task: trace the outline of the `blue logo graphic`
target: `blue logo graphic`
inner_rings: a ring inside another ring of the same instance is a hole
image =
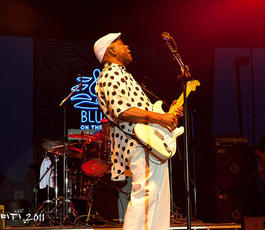
[[[91,77],[85,76],[81,76],[77,77],[77,84],[71,88],[71,92],[72,91],[76,89],[75,93],[76,94],[69,99],[74,103],[74,108],[81,110],[80,113],[80,124],[81,122],[80,129],[83,130],[91,129],[96,130],[101,130],[100,120],[101,121],[103,117],[103,113],[99,111],[99,103],[96,96],[95,87],[98,79],[101,72],[98,68],[93,71],[93,76]],[[82,83],[82,85],[80,88],[80,83]]]
[[[78,93],[76,95],[72,96],[70,100],[74,102],[74,107],[78,109],[91,110],[98,110],[98,106],[99,104],[96,96],[95,89],[96,84],[98,79],[101,72],[98,68],[93,71],[93,77],[81,76],[77,77],[77,82],[78,84],[71,88],[72,91],[76,89],[82,81],[82,87],[81,89],[77,89],[76,93]]]

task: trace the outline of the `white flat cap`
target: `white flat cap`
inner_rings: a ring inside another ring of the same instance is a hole
[[[106,51],[106,50],[111,43],[115,40],[121,36],[121,33],[110,33],[106,35],[97,40],[94,45],[94,51],[96,58],[100,61],[98,62],[102,63],[102,60]]]

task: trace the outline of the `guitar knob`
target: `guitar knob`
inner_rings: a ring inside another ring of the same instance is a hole
[[[172,152],[169,148],[167,144],[167,143],[164,142],[163,144],[167,152],[171,154],[172,156]]]

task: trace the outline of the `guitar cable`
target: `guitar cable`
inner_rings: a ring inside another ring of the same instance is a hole
[[[140,85],[145,92],[151,95],[155,98],[157,99],[155,100],[160,100],[164,103],[162,104],[165,104],[169,109],[170,107],[167,103],[152,92],[148,89],[147,88],[145,84],[144,83],[144,79],[149,78],[148,76],[145,76],[141,84]]]

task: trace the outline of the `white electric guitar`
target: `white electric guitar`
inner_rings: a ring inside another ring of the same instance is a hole
[[[171,132],[166,128],[154,123],[150,123],[146,124],[142,123],[137,123],[134,128],[134,131],[138,140],[150,150],[154,157],[162,161],[169,159],[176,154],[176,138],[184,133],[184,127],[182,126],[177,128]],[[191,91],[195,91],[196,87],[200,85],[200,82],[197,80],[194,80],[187,82],[186,95],[187,98]],[[172,113],[176,116],[176,109],[184,104],[184,99],[183,92],[178,99],[175,105],[171,107],[168,113]],[[164,114],[165,113],[162,108],[162,101],[157,101],[153,107],[153,111],[155,112]]]

